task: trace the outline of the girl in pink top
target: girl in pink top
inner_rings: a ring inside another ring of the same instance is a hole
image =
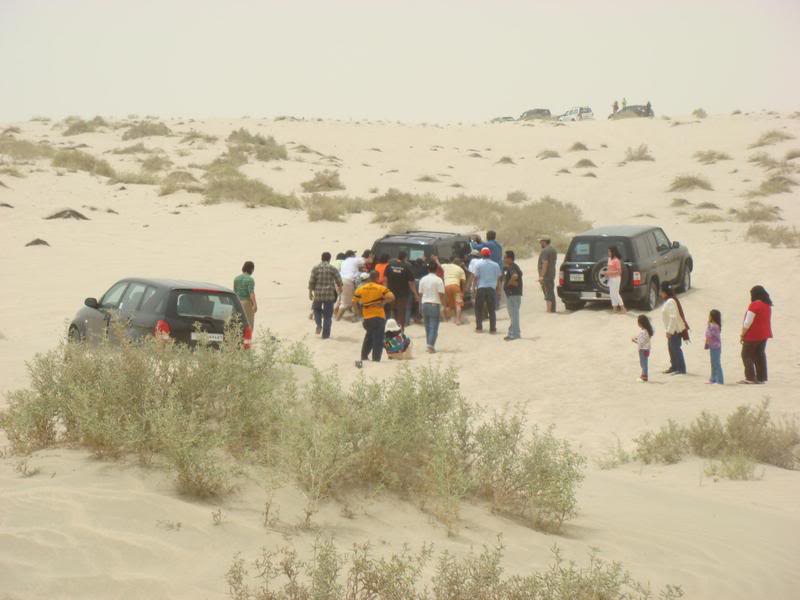
[[[622,276],[622,269],[621,256],[617,246],[610,246],[608,250],[608,256],[607,273],[609,293],[613,312],[626,313],[626,311],[620,293],[621,280]]]

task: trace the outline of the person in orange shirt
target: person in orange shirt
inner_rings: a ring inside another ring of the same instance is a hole
[[[373,269],[379,273],[378,283],[382,285],[386,285],[385,273],[390,257],[388,254],[383,254],[378,257]]]
[[[364,360],[368,360],[371,351],[373,362],[380,362],[384,347],[384,338],[386,318],[385,306],[396,299],[390,290],[378,282],[379,273],[373,270],[369,274],[369,281],[357,289],[353,295],[352,301],[354,306],[360,305],[363,319],[363,326],[365,330],[365,335],[361,352],[361,360],[356,361],[356,367],[361,368]]]

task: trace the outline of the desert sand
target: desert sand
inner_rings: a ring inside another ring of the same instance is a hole
[[[660,374],[667,361],[666,342],[657,330],[651,362],[652,384],[637,384],[636,311],[621,317],[602,307],[548,315],[535,283],[536,257],[520,261],[528,282],[522,308],[522,340],[508,345],[501,337],[476,336],[469,326],[442,325],[437,356],[417,355],[413,364],[438,363],[459,368],[463,395],[491,410],[524,400],[532,422],[554,428],[590,459],[578,497],[579,515],[558,535],[547,535],[489,513],[482,505],[466,503],[456,537],[413,504],[382,493],[353,499],[351,519],[334,500],[324,504],[314,522],[342,548],[367,539],[388,551],[428,543],[460,554],[503,536],[506,568],[513,573],[545,566],[556,543],[568,558],[583,561],[592,546],[657,589],[668,583],[681,585],[690,599],[797,599],[800,588],[800,473],[766,466],[759,481],[717,481],[704,475],[705,461],[693,458],[671,466],[632,463],[607,471],[594,464],[617,439],[630,451],[633,438],[668,421],[689,422],[704,409],[724,417],[740,404],[756,405],[766,397],[775,416],[800,416],[797,390],[800,361],[800,322],[795,301],[800,289],[798,251],[746,240],[747,224],[732,220],[726,210],[745,205],[744,193],[757,187],[766,173],[746,159],[759,150],[780,157],[800,144],[800,119],[762,112],[748,114],[571,123],[410,125],[395,123],[257,119],[163,120],[174,132],[198,131],[220,137],[216,143],[180,144],[181,135],[133,140],[165,151],[178,168],[210,161],[225,150],[224,137],[241,126],[289,145],[289,161],[250,162],[240,170],[282,192],[302,195],[300,183],[329,164],[291,150],[299,143],[341,160],[340,175],[348,195],[368,197],[372,188],[432,193],[445,198],[460,192],[503,200],[512,189],[574,203],[594,225],[626,223],[656,224],[691,250],[695,263],[693,290],[681,297],[695,338],[686,351],[689,375],[678,380]],[[159,198],[157,185],[108,185],[106,178],[56,169],[45,159],[17,166],[24,178],[1,174],[0,207],[0,393],[27,385],[26,360],[55,346],[86,296],[98,296],[124,276],[171,277],[230,284],[245,259],[256,261],[257,327],[289,340],[305,340],[319,368],[335,367],[344,381],[353,381],[362,332],[359,324],[336,322],[331,341],[318,340],[308,319],[307,277],[322,250],[366,249],[385,231],[365,213],[352,215],[345,223],[309,222],[305,211],[247,207],[237,203],[203,205],[202,196],[181,191]],[[169,475],[123,462],[98,461],[82,450],[57,448],[39,452],[26,459],[39,473],[22,478],[15,455],[0,459],[0,597],[7,599],[60,598],[226,598],[225,572],[235,551],[251,557],[260,546],[277,547],[289,541],[308,551],[317,533],[297,530],[301,503],[290,485],[271,492],[256,482],[243,482],[238,492],[216,503],[199,502],[177,495]],[[735,386],[742,373],[737,334],[751,285],[761,283],[774,299],[774,339],[768,345],[770,380],[767,386]],[[21,121],[16,138],[77,146],[121,169],[138,170],[135,156],[106,153],[127,144],[116,129],[67,137],[49,123]],[[722,310],[724,386],[705,386],[709,368],[701,337],[710,308]],[[800,226],[800,191],[761,198],[762,202],[780,207],[784,225]],[[713,191],[666,192],[674,176],[701,173],[713,184]],[[697,202],[716,202],[723,221],[690,223]],[[797,138],[755,150],[747,148],[763,133],[776,128]],[[280,511],[280,526],[265,531],[259,516],[269,493]],[[692,158],[695,151],[712,149],[730,154],[731,159],[704,166]],[[655,160],[622,164],[627,148],[647,144]],[[366,377],[384,378],[399,367],[388,362],[364,365]],[[84,213],[90,220],[42,220],[67,207]],[[420,226],[464,231],[432,214]],[[596,178],[583,177],[575,162],[590,157]],[[535,156],[544,149],[558,150],[560,158],[541,160]],[[221,507],[225,522],[215,527],[210,513]],[[418,345],[425,336],[421,326],[408,330]],[[692,206],[672,208],[674,197],[688,198]],[[25,247],[34,238],[46,239],[50,246]],[[567,151],[578,140],[590,148],[584,152]],[[417,182],[424,174],[438,175],[439,183]],[[499,329],[507,327],[507,315],[500,311]],[[496,164],[505,155],[517,164]],[[650,316],[661,330],[658,309]],[[476,148],[484,158],[468,156]]]

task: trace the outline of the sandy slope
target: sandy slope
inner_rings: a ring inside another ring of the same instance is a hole
[[[690,248],[695,259],[694,288],[683,300],[697,340],[709,309],[720,308],[725,319],[723,365],[729,383],[741,377],[735,333],[751,285],[762,282],[775,299],[775,339],[769,345],[770,381],[768,387],[706,386],[707,356],[696,340],[687,351],[690,376],[677,380],[656,375],[651,386],[637,385],[638,364],[630,337],[636,333],[635,314],[623,318],[595,308],[572,314],[546,315],[531,277],[523,306],[523,340],[512,344],[450,325],[442,326],[438,361],[460,368],[464,394],[492,410],[524,399],[534,422],[550,424],[594,459],[618,436],[627,447],[635,436],[668,420],[689,421],[703,409],[722,415],[769,395],[774,413],[796,415],[800,324],[792,299],[800,290],[797,251],[775,249],[743,241],[744,225],[734,222],[692,224],[668,204],[674,196],[717,203],[724,209],[743,206],[742,192],[757,186],[764,173],[747,161],[749,145],[766,129],[784,128],[800,137],[800,120],[754,115],[714,118],[675,127],[662,120],[580,123],[563,127],[506,125],[427,127],[396,124],[230,120],[168,124],[176,131],[195,129],[222,136],[241,126],[340,157],[347,194],[366,196],[372,187],[432,192],[444,197],[458,191],[501,198],[515,188],[576,203],[595,224],[654,222]],[[85,296],[100,295],[114,280],[128,275],[169,276],[229,283],[246,257],[255,260],[260,309],[257,324],[290,339],[306,339],[320,366],[337,365],[344,380],[352,380],[362,330],[354,324],[338,323],[328,343],[315,339],[308,320],[305,288],[308,272],[321,251],[368,247],[382,231],[362,214],[344,223],[307,223],[305,213],[234,205],[201,206],[199,196],[182,193],[160,198],[152,186],[114,186],[84,173],[57,174],[44,162],[23,180],[1,174],[0,200],[16,207],[0,211],[0,271],[4,285],[0,308],[0,392],[26,385],[25,360],[53,346]],[[392,549],[433,540],[439,549],[465,550],[504,535],[507,568],[517,572],[545,564],[555,542],[572,558],[582,559],[592,546],[655,585],[682,583],[691,598],[795,598],[799,587],[800,474],[769,467],[758,482],[714,482],[702,476],[703,462],[691,460],[672,467],[630,465],[608,472],[591,465],[579,496],[581,514],[561,536],[547,536],[488,514],[483,506],[465,505],[463,530],[455,539],[413,506],[390,497],[352,499],[355,519],[345,519],[337,503],[326,505],[317,520],[343,547],[366,538]],[[254,552],[260,545],[279,545],[287,536],[301,548],[309,548],[314,535],[293,530],[300,517],[296,491],[283,488],[274,494],[282,516],[276,531],[264,531],[259,515],[268,492],[253,482],[222,505],[226,520],[219,528],[212,525],[211,506],[177,497],[166,475],[90,459],[84,452],[53,449],[28,460],[41,473],[24,479],[14,470],[15,458],[0,461],[0,588],[9,598],[221,598],[225,593],[223,574],[234,551]],[[283,192],[295,192],[318,166],[313,156],[289,153],[310,162],[255,163],[242,169]],[[21,122],[22,137],[83,144],[95,155],[123,145],[116,131],[65,138],[45,124]],[[179,137],[144,139],[146,145],[167,150],[178,167],[210,160],[225,148],[221,142],[179,157]],[[674,194],[664,192],[675,174],[704,173],[716,190]],[[786,224],[800,224],[800,192],[767,197],[766,201],[782,207]],[[657,161],[619,165],[627,147],[647,142]],[[696,150],[726,151],[734,159],[703,167],[690,157]],[[67,206],[85,212],[91,221],[43,221],[42,217]],[[592,158],[597,178],[583,178],[573,164],[582,157]],[[666,347],[657,334],[652,369],[657,372],[666,362]],[[795,140],[762,149],[778,157],[800,144]],[[115,167],[138,168],[132,157],[107,156]],[[382,377],[396,365],[368,365],[367,375]],[[537,160],[536,154],[547,147],[560,151],[561,159]],[[52,247],[23,247],[36,236],[46,239]],[[589,145],[589,152],[566,152],[575,140]],[[442,183],[415,182],[423,174],[437,175]],[[180,531],[165,529],[165,521],[182,522]],[[536,263],[530,259],[521,265],[532,276]],[[517,165],[494,164],[507,154]],[[425,225],[454,228],[433,218]],[[469,158],[474,148],[486,158]],[[556,174],[564,166],[573,174]]]

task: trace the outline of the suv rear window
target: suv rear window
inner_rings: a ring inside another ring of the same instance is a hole
[[[232,317],[237,308],[234,295],[229,293],[211,291],[189,290],[177,291],[176,302],[176,314],[181,317],[210,318],[225,321]]]
[[[401,251],[406,251],[409,261],[414,261],[418,259],[425,259],[433,254],[431,246],[421,246],[417,244],[378,244],[375,251],[376,257],[387,253],[392,259],[396,258]]]
[[[578,262],[596,262],[604,259],[608,257],[608,247],[616,245],[619,250],[623,260],[629,260],[630,256],[627,246],[627,240],[623,239],[607,238],[575,238],[571,244],[567,254],[567,260]]]

